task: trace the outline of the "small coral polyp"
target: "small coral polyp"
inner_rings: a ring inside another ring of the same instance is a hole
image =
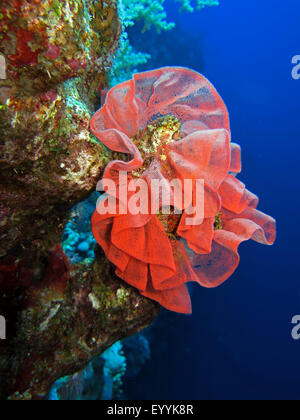
[[[208,80],[198,73],[185,68],[169,67],[135,75],[132,79],[111,89],[104,105],[92,118],[91,129],[102,143],[117,154],[115,159],[106,166],[103,179],[118,182],[120,172],[126,172],[129,181],[138,178],[144,180],[151,189],[153,179],[162,182],[164,192],[169,194],[171,211],[166,215],[160,201],[155,214],[103,214],[96,209],[92,218],[92,228],[95,239],[102,247],[107,257],[116,267],[116,274],[129,284],[135,287],[145,296],[156,301],[169,310],[184,313],[191,313],[191,302],[186,283],[193,281],[207,288],[219,286],[231,276],[239,264],[238,246],[244,241],[251,239],[270,246],[275,241],[276,231],[275,220],[257,210],[258,198],[247,190],[235,176],[241,171],[241,152],[239,146],[231,142],[231,136],[228,111],[220,96]],[[204,215],[200,223],[196,215],[189,214],[198,180],[203,182]],[[191,180],[193,188],[191,199],[178,207],[178,201],[171,182],[179,179],[182,185]]]

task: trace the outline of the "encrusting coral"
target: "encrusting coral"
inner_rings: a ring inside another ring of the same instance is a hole
[[[59,378],[78,372],[97,356],[101,354],[115,342],[139,331],[149,324],[158,313],[159,308],[140,295],[133,289],[120,281],[114,274],[111,265],[104,257],[99,248],[94,265],[82,264],[71,268],[59,245],[49,252],[47,268],[43,278],[38,284],[25,287],[17,286],[6,278],[8,284],[1,299],[1,309],[6,314],[9,321],[8,340],[0,342],[1,354],[1,398],[7,397],[18,400],[31,399],[41,399],[46,397],[52,384]],[[17,324],[12,326],[13,316],[17,318]],[[16,295],[13,301],[11,294]],[[15,280],[12,273],[11,280]]]
[[[110,162],[105,170],[103,180],[114,181],[117,186],[116,191],[108,192],[99,202],[92,219],[92,227],[95,238],[102,247],[108,258],[116,267],[116,274],[143,294],[171,310],[186,313],[191,313],[191,304],[186,282],[194,281],[205,287],[216,287],[225,281],[235,270],[239,262],[238,247],[241,242],[251,239],[270,246],[275,240],[275,220],[257,210],[258,200],[235,176],[241,169],[241,155],[239,146],[231,142],[231,137],[228,112],[221,98],[213,86],[200,74],[188,69],[172,67],[160,69],[134,75],[132,79],[113,88],[108,94],[105,104],[92,118],[91,127],[94,134],[111,150],[118,152],[117,160]],[[163,193],[170,198],[169,205],[176,210],[166,216],[163,212],[163,200],[160,196],[153,205],[153,180],[161,180]],[[199,180],[203,181],[203,214],[190,213]],[[143,179],[150,190],[140,200],[137,213],[130,210],[130,204]],[[182,199],[182,190],[172,188],[172,180],[180,180],[182,187],[188,179],[192,181],[193,191],[188,201]],[[106,211],[104,202],[110,197],[114,194],[117,204],[115,210]],[[152,202],[144,208],[149,195]],[[127,187],[126,194],[119,194]],[[122,173],[126,175],[127,180],[121,177]]]
[[[101,2],[48,0],[32,2],[19,0],[2,2],[0,7],[1,51],[6,60],[7,79],[0,81],[0,114],[1,138],[0,149],[1,183],[0,194],[1,200],[0,257],[5,257],[9,251],[16,247],[20,258],[23,249],[28,249],[45,251],[41,235],[47,235],[50,247],[57,243],[58,234],[53,239],[53,228],[61,233],[66,213],[59,211],[62,204],[70,206],[76,201],[84,199],[92,190],[107,158],[101,145],[94,139],[89,130],[89,121],[97,99],[96,94],[104,83],[105,71],[102,63],[109,59],[116,47],[120,29],[115,2],[103,6]],[[21,202],[26,202],[27,206],[20,206]],[[35,220],[34,227],[31,222],[34,216]],[[47,217],[47,230],[44,222]]]
[[[117,46],[121,28],[115,1],[87,0],[2,0],[0,7],[0,51],[5,67],[5,76],[0,81],[0,313],[7,321],[7,340],[0,340],[0,398],[32,399],[43,398],[54,381],[60,377],[76,372],[116,341],[139,330],[150,322],[158,312],[157,305],[138,295],[132,288],[121,285],[120,280],[115,277],[103,253],[97,252],[96,263],[70,265],[59,244],[72,206],[90,195],[110,158],[110,154],[92,135],[89,128],[90,118],[100,100],[100,90],[104,87],[108,69]]]

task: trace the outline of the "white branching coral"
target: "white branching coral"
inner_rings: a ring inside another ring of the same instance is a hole
[[[180,2],[182,5],[180,10],[182,11],[185,10],[189,12],[194,12],[193,2],[194,3],[196,4],[196,9],[199,10],[203,9],[205,7],[210,6],[208,7],[214,6],[218,6],[220,1],[216,0],[175,0],[176,2]]]
[[[114,60],[114,63],[110,70],[110,85],[113,86],[125,80],[130,79],[133,73],[137,72],[138,66],[145,64],[151,59],[151,55],[146,53],[140,52],[135,52],[133,48],[128,39],[127,31],[124,31],[121,36],[120,41],[119,47]]]
[[[153,26],[155,27],[157,31],[165,30],[169,30],[175,27],[175,24],[167,22],[167,15],[163,5],[165,0],[118,0],[119,13],[125,28],[132,26],[138,21],[144,21],[144,27],[143,31],[145,31]]]
[[[154,27],[157,32],[172,30],[175,26],[175,23],[167,21],[167,14],[164,5],[165,0],[118,0],[118,9],[123,28],[119,48],[115,56],[115,60],[110,72],[110,84],[113,86],[127,79],[131,78],[133,73],[137,71],[138,66],[145,64],[151,59],[151,55],[143,52],[136,52],[130,43],[128,38],[127,29],[133,26],[138,22],[143,22],[143,26],[142,33]],[[181,3],[180,11],[194,12],[193,2],[198,10],[208,6],[216,6],[219,4],[218,0],[174,0]]]

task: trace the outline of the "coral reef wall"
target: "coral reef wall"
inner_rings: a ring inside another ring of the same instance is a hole
[[[0,43],[1,65],[0,98],[0,312],[7,319],[7,340],[0,341],[0,394],[1,398],[33,399],[44,398],[53,382],[63,376],[74,373],[116,341],[138,331],[150,322],[157,313],[157,305],[143,298],[116,278],[102,253],[98,249],[95,263],[71,266],[59,244],[73,205],[89,196],[111,156],[89,132],[90,116],[99,105],[100,89],[105,87],[107,76],[119,39],[121,27],[115,1],[89,0],[2,0],[0,7]]]
[[[1,51],[6,60],[7,79],[0,81],[0,112],[1,142],[0,146],[1,184],[0,189],[1,205],[0,258],[16,247],[19,258],[23,249],[35,251],[53,245],[59,241],[64,212],[59,212],[59,207],[83,199],[92,191],[106,161],[102,146],[93,139],[89,131],[90,116],[94,109],[97,94],[105,75],[104,62],[108,61],[116,46],[120,29],[114,2],[105,4],[101,1],[68,1],[4,1],[0,7]],[[44,231],[46,236],[41,243],[40,238]],[[47,229],[44,224],[47,217]],[[26,209],[21,203],[26,202]],[[31,222],[34,217],[34,227]]]

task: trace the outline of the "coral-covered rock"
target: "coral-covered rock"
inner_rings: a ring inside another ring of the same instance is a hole
[[[159,306],[144,298],[134,289],[124,284],[114,275],[113,268],[104,256],[99,247],[97,251],[97,260],[92,267],[83,263],[77,266],[70,267],[68,261],[64,255],[60,246],[55,246],[49,253],[42,281],[36,282],[29,287],[25,285],[6,292],[0,303],[0,312],[5,313],[11,322],[12,318],[9,313],[17,315],[17,328],[12,328],[9,322],[7,341],[0,342],[1,353],[0,360],[1,375],[0,394],[2,398],[8,396],[12,399],[40,399],[46,396],[52,384],[61,377],[77,372],[84,367],[95,357],[111,346],[115,342],[139,331],[151,322],[159,310]],[[14,272],[17,277],[21,267]]]
[[[62,232],[65,213],[61,206],[70,205],[86,197],[94,187],[106,158],[100,144],[94,140],[89,131],[89,121],[96,99],[95,94],[104,82],[105,64],[116,47],[119,31],[119,25],[114,0],[105,4],[100,1],[89,2],[85,0],[68,1],[46,0],[34,1],[17,0],[2,2],[0,8],[0,50],[6,61],[6,80],[0,80],[0,125],[1,129],[0,152],[0,169],[1,173],[0,190],[0,259],[15,247],[19,258],[23,248],[28,255],[28,246],[34,251],[40,249],[42,253],[59,241],[58,237]]]
[[[114,294],[108,294],[104,308],[101,291],[95,292],[96,282],[109,281],[117,294],[120,282],[111,279],[110,274],[100,275],[95,266],[73,269],[57,245],[60,241],[71,207],[77,202],[86,198],[93,190],[111,156],[89,131],[89,121],[99,99],[96,94],[105,84],[106,73],[118,43],[120,27],[115,0],[102,1],[98,0],[2,0],[0,7],[0,46],[1,68],[0,93],[0,314],[7,318],[8,340],[0,342],[1,350],[0,360],[1,394],[3,398],[12,393],[16,396],[34,398],[43,396],[52,382],[62,375],[77,371],[95,355],[122,337],[137,330],[154,316],[156,306],[138,298],[127,305],[127,298],[116,303]],[[100,256],[100,266],[106,271],[106,260]]]

